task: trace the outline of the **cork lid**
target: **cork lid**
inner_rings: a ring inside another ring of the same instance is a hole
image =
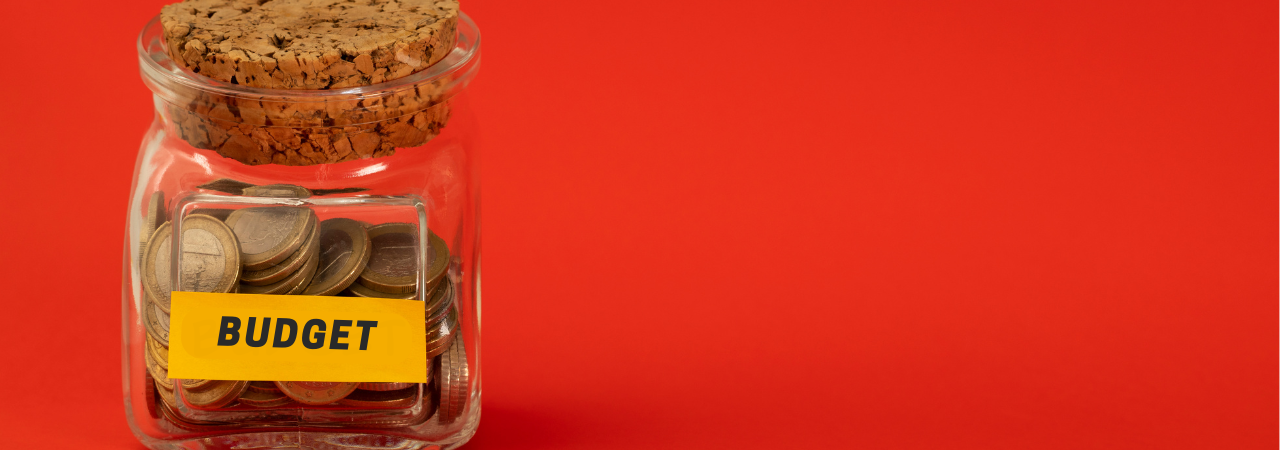
[[[403,77],[424,69],[443,58],[454,47],[459,7],[457,0],[188,0],[162,7],[160,18],[170,57],[193,72],[219,81],[269,89],[331,89],[374,84]]]
[[[399,150],[423,145],[444,131],[451,115],[451,98],[469,83],[479,66],[479,32],[453,0],[268,0],[264,2],[236,0],[189,0],[164,7],[160,15],[145,27],[139,38],[140,67],[144,80],[159,100],[159,111],[178,137],[197,149],[207,149],[245,164],[314,165],[388,156]]]

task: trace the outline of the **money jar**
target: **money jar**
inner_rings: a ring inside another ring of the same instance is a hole
[[[358,1],[319,19],[300,29],[283,29],[287,11],[258,10],[290,1],[251,2],[237,11],[218,10],[219,2],[188,1],[170,6],[144,26],[137,43],[141,77],[153,94],[155,117],[139,148],[127,213],[123,276],[123,382],[127,422],[140,443],[152,449],[313,448],[323,449],[456,448],[474,435],[480,417],[480,255],[476,131],[465,90],[480,66],[480,33],[453,0],[423,2],[400,0],[395,14],[358,10]],[[257,41],[234,41],[264,29],[274,17],[278,28]],[[389,24],[407,29],[377,34]]]

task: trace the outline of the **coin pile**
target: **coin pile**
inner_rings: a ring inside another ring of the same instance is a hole
[[[456,288],[448,275],[451,254],[445,241],[428,229],[425,282],[419,289],[417,226],[407,223],[368,224],[349,218],[320,219],[311,208],[299,206],[259,206],[236,209],[196,209],[181,221],[180,287],[171,287],[172,224],[166,221],[163,193],[155,192],[149,204],[143,232],[151,223],[155,230],[141,238],[142,255],[141,268],[144,298],[139,311],[145,330],[146,388],[150,413],[186,430],[215,429],[236,423],[195,420],[179,414],[178,404],[205,411],[283,408],[330,405],[368,409],[409,408],[420,401],[439,414],[440,424],[451,423],[460,415],[469,396],[465,350],[461,334]],[[425,299],[428,384],[420,396],[417,383],[377,383],[169,379],[168,374],[170,291],[206,292]],[[209,183],[240,195],[305,198],[313,191],[290,185],[253,186],[227,179]]]

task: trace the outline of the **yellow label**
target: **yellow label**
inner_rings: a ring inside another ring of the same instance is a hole
[[[311,381],[328,382],[427,382],[425,347],[425,314],[423,302],[410,300],[316,296],[172,292],[169,346],[168,377],[184,379]]]

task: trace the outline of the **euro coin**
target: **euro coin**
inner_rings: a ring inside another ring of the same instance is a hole
[[[290,206],[248,207],[235,211],[228,216],[226,223],[234,232],[239,244],[244,270],[259,270],[268,268],[281,262],[300,248],[309,235],[313,222],[316,218],[314,212],[307,208]]]
[[[246,270],[242,272],[240,282],[243,284],[259,286],[268,285],[283,280],[303,266],[307,261],[318,253],[319,246],[318,233],[319,228],[313,223],[304,244],[296,251],[282,262],[268,268],[260,270]]]
[[[345,218],[333,218],[320,223],[320,243],[319,266],[313,280],[303,293],[307,295],[334,295],[344,290],[353,283],[366,266],[370,252],[368,233],[360,222]]]

